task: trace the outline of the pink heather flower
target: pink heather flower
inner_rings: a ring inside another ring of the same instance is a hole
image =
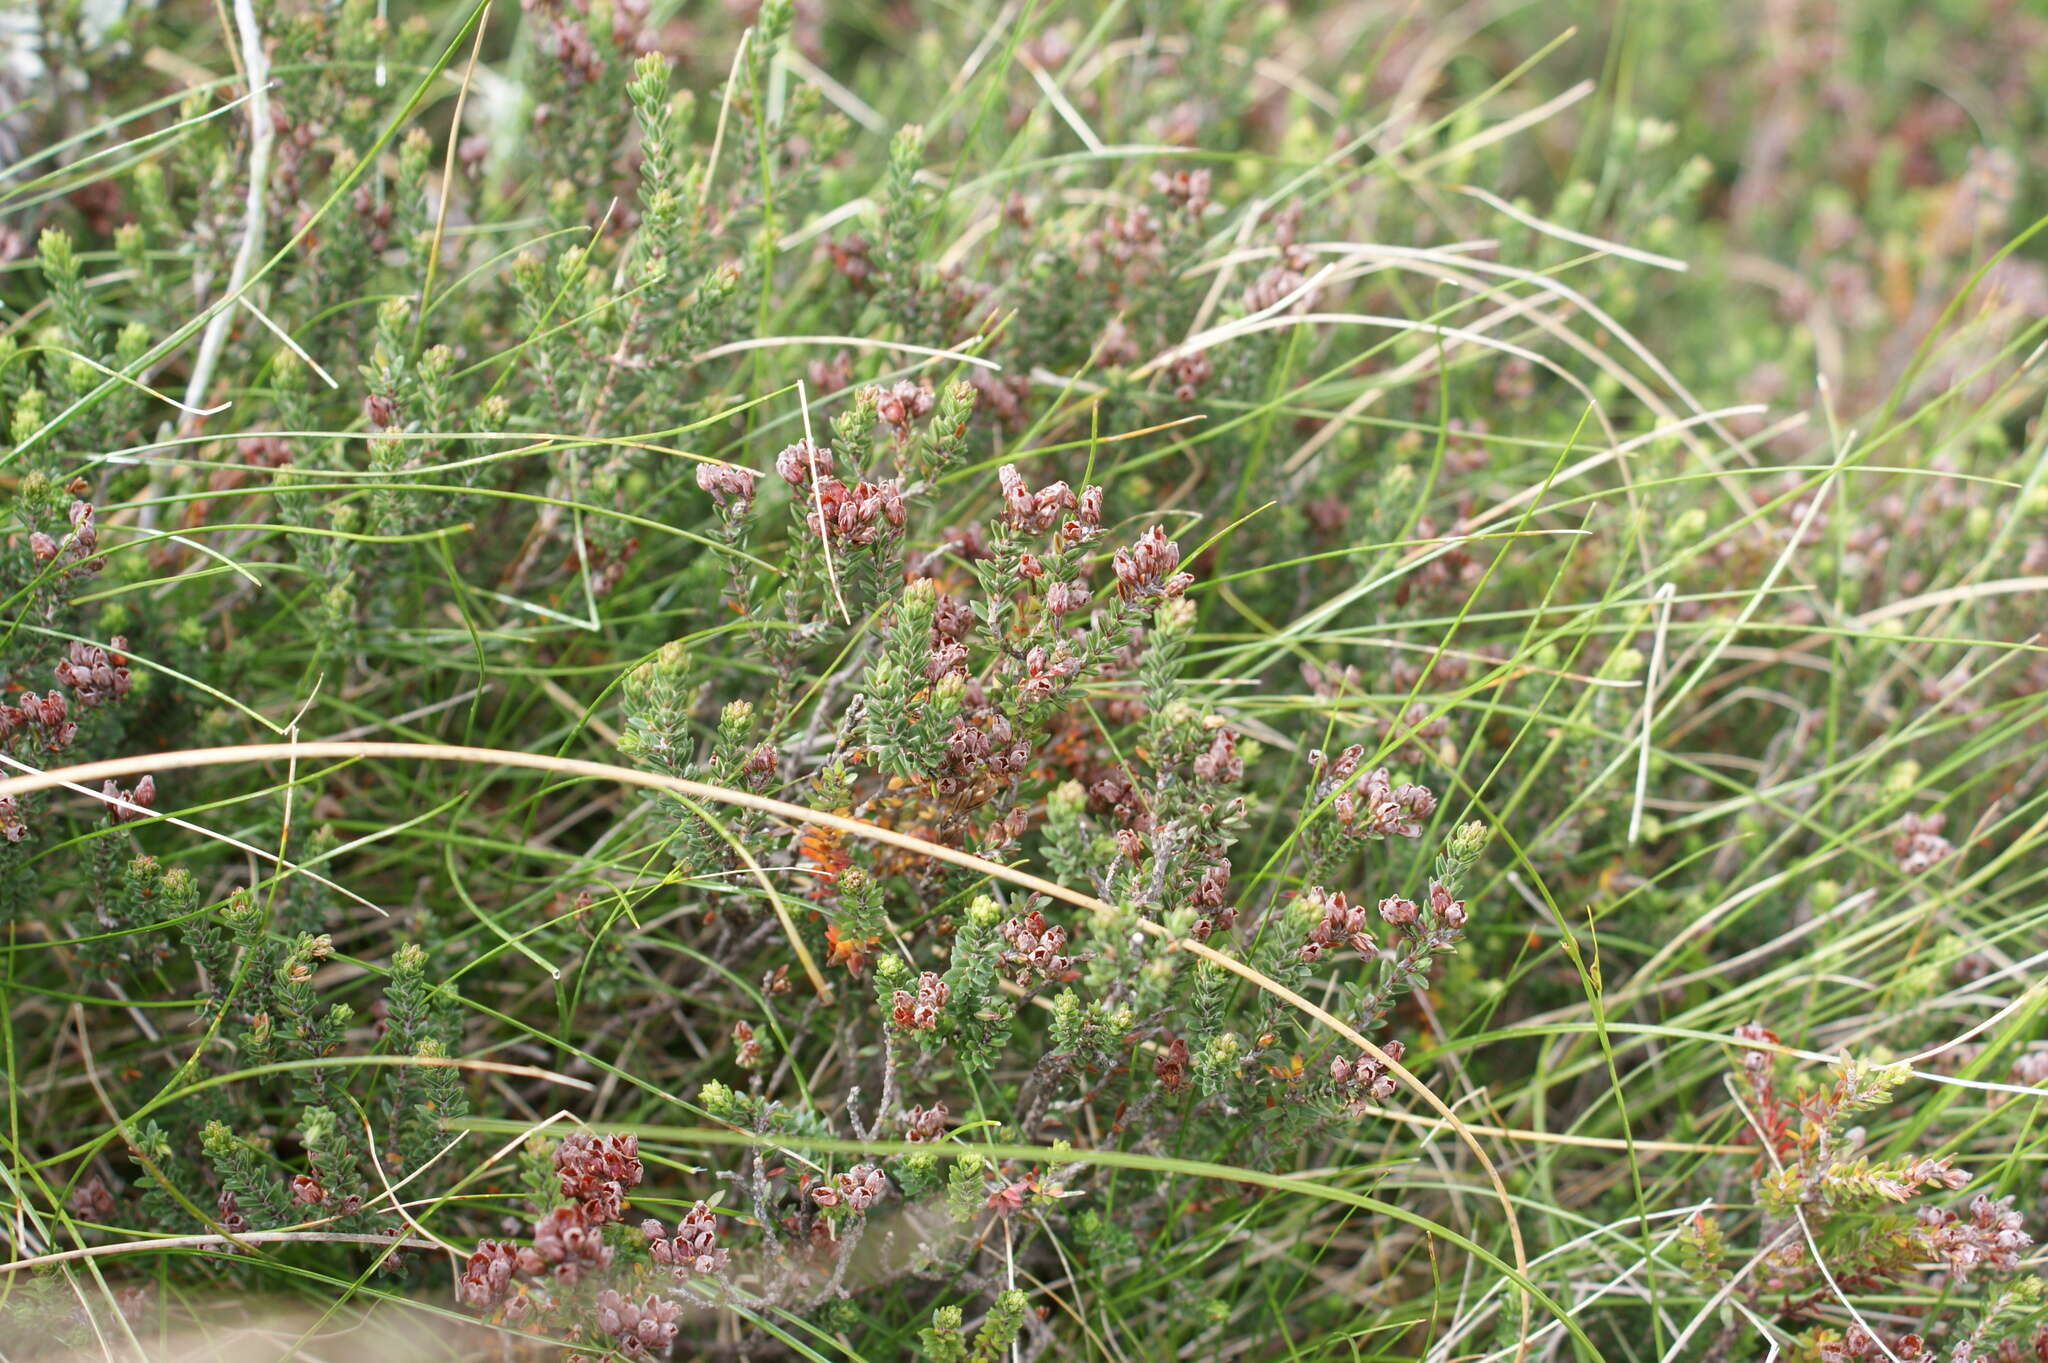
[[[588,1217],[580,1206],[555,1208],[535,1224],[532,1253],[541,1264],[552,1266],[554,1275],[565,1284],[576,1282],[586,1270],[601,1270],[610,1266],[614,1251],[602,1241],[601,1224]]]
[[[886,1179],[880,1169],[868,1164],[859,1164],[837,1176],[837,1190],[840,1198],[849,1209],[855,1212],[864,1212],[883,1196],[886,1190]]]
[[[1193,170],[1155,171],[1150,178],[1154,190],[1193,215],[1200,216],[1210,205],[1211,173],[1207,168]]]
[[[1426,788],[1412,783],[1393,787],[1387,768],[1379,768],[1368,774],[1362,783],[1369,823],[1364,831],[1370,836],[1415,838],[1420,836],[1423,822],[1436,808],[1435,796]]]
[[[1004,522],[1014,529],[1028,528],[1035,516],[1037,500],[1026,485],[1015,465],[1005,464],[999,470],[999,483],[1005,505]]]
[[[131,676],[121,652],[126,648],[126,640],[117,634],[112,641],[114,648],[112,652],[95,645],[73,640],[68,646],[67,655],[54,666],[55,678],[73,693],[82,707],[90,708],[107,700],[124,697],[131,688]]]
[[[1226,727],[1217,729],[1206,752],[1194,759],[1193,768],[1198,779],[1212,783],[1232,783],[1241,779],[1244,771],[1243,763],[1236,753],[1237,740],[1234,732]]]
[[[1087,607],[1092,597],[1086,586],[1078,582],[1054,582],[1047,589],[1044,600],[1047,609],[1058,618]]]
[[[637,1302],[625,1297],[616,1290],[608,1288],[599,1294],[596,1303],[596,1317],[598,1326],[617,1340],[619,1351],[627,1357],[666,1357],[678,1332],[678,1322],[682,1309],[679,1304],[652,1294]]]
[[[1362,745],[1351,745],[1345,749],[1333,760],[1319,749],[1311,750],[1309,757],[1312,768],[1316,770],[1327,793],[1327,789],[1341,785],[1348,781],[1360,764],[1364,750]]]
[[[1186,1089],[1189,1080],[1190,1056],[1185,1040],[1176,1037],[1172,1039],[1154,1063],[1155,1075],[1170,1093],[1176,1093]]]
[[[1390,896],[1380,900],[1378,912],[1381,918],[1390,925],[1404,929],[1413,926],[1418,920],[1417,906],[1411,901],[1399,896]]]
[[[1048,924],[1042,914],[1035,911],[1009,919],[999,927],[999,932],[1009,947],[999,955],[999,967],[1014,973],[1020,983],[1027,983],[1033,977],[1043,980],[1057,979],[1073,967],[1073,958],[1064,952],[1068,939],[1064,927]]]
[[[460,1303],[478,1310],[487,1310],[501,1302],[510,1293],[514,1276],[518,1268],[518,1251],[510,1242],[486,1240],[480,1242],[476,1251],[468,1258],[457,1286],[457,1298]]]
[[[1103,366],[1113,368],[1126,367],[1136,364],[1141,356],[1138,345],[1127,324],[1120,318],[1113,318],[1105,327],[1097,343],[1096,358]]]
[[[637,1138],[629,1133],[610,1136],[578,1131],[565,1138],[554,1150],[553,1165],[564,1196],[579,1204],[585,1215],[594,1223],[601,1224],[618,1220],[623,1214],[625,1191],[639,1184],[645,1171],[637,1153]]]
[[[1366,1052],[1352,1061],[1339,1056],[1331,1061],[1330,1072],[1334,1090],[1356,1107],[1370,1101],[1384,1101],[1397,1091],[1397,1083],[1384,1064]],[[1391,1040],[1381,1048],[1389,1059],[1398,1062],[1403,1054],[1402,1042]]]
[[[1299,954],[1304,961],[1317,960],[1325,950],[1345,945],[1369,960],[1378,954],[1378,945],[1369,931],[1370,921],[1365,907],[1351,904],[1343,891],[1332,893],[1318,887],[1312,887],[1304,894],[1304,902],[1320,914],[1320,918],[1310,929],[1306,943]]]
[[[936,1027],[940,1012],[950,1000],[950,986],[935,973],[927,971],[920,974],[915,994],[904,990],[894,990],[892,997],[892,1019],[898,1028],[907,1031],[928,1031]]]
[[[108,815],[111,822],[117,824],[146,818],[145,811],[153,807],[156,801],[156,786],[152,775],[144,775],[132,791],[120,788],[111,779],[103,783],[101,795],[108,805]]]
[[[1967,1221],[1952,1210],[1926,1208],[1919,1213],[1920,1229],[1931,1251],[1944,1259],[1949,1270],[1958,1281],[1966,1281],[1970,1273],[1985,1266],[1996,1271],[2010,1271],[2017,1267],[2021,1254],[2033,1244],[2032,1237],[2022,1229],[2021,1215],[2012,1209],[2013,1197],[1994,1200],[1981,1193],[1969,1204]]]
[[[1059,521],[1063,512],[1077,509],[1078,501],[1070,487],[1063,479],[1040,489],[1035,498],[1035,523],[1040,530],[1048,529]]]
[[[660,1221],[648,1218],[639,1228],[647,1239],[650,1256],[657,1264],[671,1268],[678,1281],[692,1274],[705,1275],[723,1271],[729,1259],[729,1252],[719,1247],[716,1218],[706,1203],[700,1201],[679,1221],[672,1237]]]
[[[806,514],[806,524],[814,535],[836,539],[855,545],[873,545],[892,529],[904,526],[908,514],[899,485],[894,479],[871,483],[863,481],[850,488],[832,476],[821,476],[817,484],[814,507]]]
[[[1180,596],[1193,581],[1191,574],[1177,572],[1180,561],[1180,551],[1177,543],[1167,537],[1162,527],[1155,525],[1147,530],[1131,548],[1118,550],[1112,561],[1120,596],[1125,599],[1157,593],[1170,598]]]
[[[1462,930],[1467,921],[1465,902],[1454,898],[1448,888],[1438,881],[1432,879],[1429,889],[1429,904],[1432,915],[1439,924],[1454,932]]]
[[[801,489],[808,488],[813,476],[826,476],[835,469],[830,448],[817,445],[807,436],[782,449],[776,460],[776,471],[790,486]]]
[[[913,1143],[923,1143],[941,1139],[947,1128],[948,1108],[942,1103],[934,1103],[930,1108],[912,1107],[904,1113],[905,1139]]]
[[[1921,874],[1952,854],[1956,848],[1940,833],[1946,821],[1944,814],[1937,812],[1925,816],[1909,813],[1900,820],[1892,848],[1899,870],[1908,876]]]
[[[876,410],[881,420],[901,431],[914,421],[928,414],[934,406],[934,396],[930,387],[903,379],[888,389],[872,389],[876,396]]]
[[[1780,1041],[1775,1033],[1756,1023],[1739,1024],[1733,1031],[1734,1038],[1739,1042],[1760,1043],[1776,1046]],[[1772,1061],[1772,1053],[1747,1045],[1743,1050],[1742,1061],[1745,1068],[1754,1078],[1769,1071]]]
[[[1213,375],[1213,365],[1206,353],[1180,356],[1171,366],[1173,375],[1176,380],[1175,397],[1182,402],[1193,402],[1200,389]]]
[[[732,515],[744,515],[751,505],[755,488],[755,474],[750,470],[727,464],[699,463],[694,477],[700,489],[708,493],[720,509],[730,506]]]
[[[1301,272],[1282,265],[1270,268],[1262,273],[1244,292],[1242,302],[1247,313],[1259,313],[1273,307],[1301,288],[1307,279]],[[1287,304],[1286,311],[1290,313],[1307,312],[1313,297],[1313,290],[1303,292]]]

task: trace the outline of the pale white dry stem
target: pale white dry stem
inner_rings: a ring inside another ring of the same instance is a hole
[[[1666,637],[1676,588],[1675,583],[1667,582],[1659,587],[1654,597],[1658,612],[1651,656],[1646,677],[1641,715],[1641,745],[1627,840],[1632,846],[1639,840],[1649,772],[1657,687],[1661,677]]]
[[[242,294],[262,243],[266,225],[267,179],[275,131],[268,98],[269,68],[262,35],[251,0],[233,0],[232,8],[250,94],[249,108],[250,144],[243,230],[225,290],[204,332],[186,392],[185,404],[195,407],[202,403],[232,326],[233,302]]]

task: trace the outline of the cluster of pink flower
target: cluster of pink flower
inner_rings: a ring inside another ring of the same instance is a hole
[[[976,411],[983,413],[1001,429],[1007,431],[1020,430],[1026,423],[1027,414],[1025,404],[1030,395],[1030,381],[1027,375],[1015,373],[994,374],[978,369],[966,380],[976,395]]]
[[[1952,854],[1956,849],[1941,833],[1946,817],[1943,813],[1936,812],[1924,816],[1908,812],[1900,821],[1891,847],[1900,873],[1910,876],[1921,874]]]
[[[467,1261],[457,1287],[458,1300],[474,1309],[489,1310],[504,1302],[511,1317],[522,1315],[531,1305],[526,1295],[514,1293],[516,1279],[549,1276],[564,1285],[574,1285],[586,1272],[599,1271],[611,1265],[614,1251],[603,1242],[601,1226],[587,1218],[579,1206],[555,1208],[535,1224],[532,1246],[519,1246],[507,1241],[484,1240]]]
[[[834,463],[830,447],[820,446],[806,437],[786,447],[776,458],[777,473],[794,488],[808,493],[806,523],[814,536],[855,545],[871,545],[905,524],[908,512],[897,480],[861,481],[850,487],[833,475]]]
[[[1198,395],[1200,390],[1214,375],[1214,367],[1206,352],[1198,351],[1179,355],[1172,362],[1171,371],[1175,381],[1175,397],[1182,402],[1193,402]]]
[[[787,446],[778,453],[775,464],[777,474],[793,488],[807,489],[814,478],[821,478],[832,474],[836,466],[831,447],[818,445],[808,435]]]
[[[545,21],[537,27],[537,43],[542,52],[556,61],[565,84],[573,89],[604,80],[610,65],[589,31],[587,21],[593,17],[587,3],[558,4],[547,0],[523,0],[523,8]],[[632,56],[653,50],[654,36],[642,26],[649,9],[647,0],[629,0],[609,6],[611,47]],[[536,126],[543,125],[554,112],[544,104],[533,111]]]
[[[1153,189],[1180,209],[1197,217],[1205,215],[1211,206],[1212,176],[1210,170],[1197,168],[1171,171],[1154,171],[1150,178]]]
[[[1923,1337],[1917,1333],[1908,1333],[1895,1338],[1888,1344],[1861,1324],[1852,1324],[1837,1338],[1824,1338],[1817,1346],[1818,1363],[1876,1363],[1880,1360],[1913,1363],[1931,1357]]]
[[[1234,926],[1237,918],[1237,907],[1224,905],[1230,888],[1231,866],[1228,858],[1219,856],[1214,862],[1204,867],[1190,892],[1189,902],[1192,907],[1211,911],[1196,921],[1190,932],[1195,940],[1206,942],[1215,931],[1227,931]]]
[[[640,1183],[645,1169],[637,1153],[637,1139],[633,1134],[605,1135],[577,1131],[564,1139],[553,1152],[553,1164],[563,1195],[578,1204],[589,1219],[598,1225],[618,1220],[623,1216],[626,1191]]]
[[[1083,243],[1086,254],[1120,267],[1152,264],[1162,255],[1159,220],[1148,205],[1140,203],[1132,207],[1128,213],[1110,212],[1105,215],[1102,227],[1088,233]]]
[[[619,1352],[627,1357],[666,1357],[679,1331],[680,1305],[651,1294],[637,1303],[610,1288],[599,1294],[596,1304],[597,1325],[616,1339]]]
[[[108,700],[117,700],[127,695],[131,687],[131,677],[123,652],[126,647],[126,639],[117,634],[112,640],[112,651],[76,639],[69,644],[66,658],[59,660],[54,669],[57,682],[71,690],[81,707],[90,708]]]
[[[1196,776],[1202,781],[1212,783],[1233,783],[1242,779],[1244,771],[1243,759],[1237,754],[1237,737],[1234,731],[1223,725],[1214,730],[1208,750],[1194,758],[1192,765]]]
[[[544,1264],[552,1267],[553,1277],[565,1283],[574,1283],[587,1271],[600,1270],[610,1266],[614,1251],[602,1241],[602,1224],[585,1213],[579,1205],[554,1208],[535,1223],[531,1252]]]
[[[1263,271],[1244,292],[1242,299],[1247,314],[1261,313],[1284,304],[1286,312],[1297,313],[1308,311],[1314,291],[1303,288],[1308,279],[1301,270],[1282,264]]]
[[[809,1195],[818,1206],[829,1208],[843,1205],[853,1212],[864,1212],[883,1197],[887,1186],[885,1176],[880,1169],[868,1164],[858,1164],[838,1175],[835,1182],[812,1188]]]
[[[950,999],[950,987],[937,974],[927,971],[920,974],[915,994],[905,990],[894,990],[892,1000],[892,1020],[899,1029],[910,1031],[927,1031],[936,1027],[941,1012]]]
[[[144,775],[132,789],[119,787],[113,780],[104,781],[99,795],[108,807],[108,817],[112,823],[119,824],[144,818],[156,802],[157,792],[153,775]]]
[[[873,292],[876,267],[872,258],[872,244],[860,233],[848,233],[843,236],[828,237],[825,242],[825,249],[835,271],[849,283],[856,292],[864,294]],[[828,389],[823,383],[818,386],[826,392],[846,385],[842,380]]]
[[[1127,549],[1119,549],[1112,559],[1112,568],[1117,581],[1119,596],[1126,600],[1141,599],[1155,595],[1170,598],[1180,597],[1194,580],[1192,574],[1179,571],[1180,551],[1177,543],[1167,537],[1163,529],[1155,525],[1142,534],[1136,544]]]
[[[1435,923],[1452,932],[1461,932],[1468,921],[1465,901],[1454,898],[1449,888],[1440,882],[1431,880],[1428,899],[1430,912]]]
[[[1270,220],[1274,228],[1278,262],[1261,273],[1245,291],[1242,302],[1247,314],[1260,313],[1284,304],[1286,312],[1305,313],[1314,303],[1314,289],[1305,288],[1312,257],[1298,242],[1301,210],[1297,203],[1272,215]]]
[[[1395,593],[1395,604],[1404,606],[1417,590],[1431,592],[1472,583],[1485,571],[1485,563],[1464,547],[1466,541],[1455,538],[1444,538],[1440,549],[1416,565],[1402,580]],[[1418,541],[1438,540],[1443,534],[1435,518],[1425,515],[1417,518],[1411,533],[1412,539]],[[1451,534],[1455,537],[1466,528],[1463,521],[1452,523]]]
[[[46,751],[56,752],[68,747],[77,734],[77,724],[69,719],[69,705],[63,693],[53,689],[43,696],[26,691],[18,705],[0,704],[0,745],[8,744],[17,734],[33,729]]]
[[[716,1218],[706,1203],[699,1201],[678,1223],[672,1236],[660,1221],[652,1218],[643,1221],[640,1228],[648,1243],[650,1256],[656,1264],[671,1268],[678,1280],[691,1275],[706,1275],[721,1272],[729,1262],[729,1251],[720,1247]]]
[[[872,387],[863,390],[863,395],[871,395],[880,420],[892,428],[899,440],[906,438],[913,424],[930,413],[935,405],[934,393],[928,384],[915,382],[905,379],[888,388]]]
[[[509,1242],[488,1239],[481,1242],[467,1260],[457,1286],[457,1296],[460,1303],[479,1310],[487,1310],[505,1300],[511,1294],[515,1277],[522,1271],[519,1248]],[[534,1272],[542,1269],[535,1257]]]
[[[752,1070],[760,1063],[764,1053],[764,1049],[751,1023],[742,1018],[735,1023],[732,1034],[735,1048],[735,1062],[741,1069]]]
[[[1083,666],[1083,660],[1069,651],[1065,640],[1057,642],[1050,652],[1042,645],[1033,645],[1028,649],[1024,660],[1025,676],[1017,685],[1018,692],[1027,700],[1047,700],[1058,694],[1064,683],[1079,674]],[[1065,604],[1065,610],[1055,606],[1055,614],[1062,614],[1074,607]],[[1054,584],[1053,592],[1068,584]],[[1051,604],[1050,592],[1047,601]]]
[[[975,624],[973,609],[959,598],[941,592],[936,595],[925,675],[927,681],[936,682],[950,675],[968,678],[968,649],[963,641]]]
[[[1944,1261],[1957,1281],[1965,1281],[1979,1267],[2006,1272],[2017,1268],[2021,1254],[2034,1243],[2031,1236],[2022,1229],[2022,1217],[2012,1208],[2013,1197],[1995,1200],[1981,1193],[1970,1202],[1967,1219],[1952,1210],[1924,1207],[1919,1214],[1919,1226],[1931,1250]]]
[[[1154,1064],[1154,1074],[1169,1093],[1180,1093],[1188,1087],[1191,1071],[1189,1049],[1184,1039],[1175,1037],[1166,1040]]]
[[[535,1223],[530,1247],[499,1240],[483,1240],[467,1261],[456,1287],[459,1302],[482,1311],[506,1304],[508,1319],[523,1315],[533,1304],[525,1294],[515,1292],[516,1280],[550,1278],[566,1287],[610,1266],[615,1253],[603,1240],[603,1226],[623,1217],[626,1190],[638,1185],[644,1173],[635,1136],[577,1132],[564,1139],[554,1151],[552,1163],[563,1193],[573,1203],[552,1209]]]
[[[950,799],[985,774],[1005,783],[1023,774],[1029,768],[1032,753],[1029,743],[1016,737],[1008,719],[999,713],[990,712],[985,724],[976,724],[963,717],[957,719],[946,741],[946,771],[935,784],[935,792]]]
[[[697,486],[711,496],[714,503],[728,518],[737,518],[745,515],[751,507],[755,492],[756,476],[752,471],[735,465],[705,462],[698,465],[695,476]]]
[[[1104,495],[1101,486],[1089,485],[1077,496],[1064,480],[1054,482],[1033,492],[1028,486],[1015,466],[1005,464],[999,471],[999,481],[1004,503],[1003,521],[1012,530],[1049,532],[1057,526],[1068,541],[1085,542],[1100,534]]]
[[[1317,798],[1330,800],[1337,823],[1348,834],[1365,838],[1420,837],[1424,822],[1436,808],[1434,793],[1419,784],[1394,785],[1388,768],[1376,768],[1354,782],[1363,754],[1362,746],[1346,747],[1333,761],[1319,750],[1310,753],[1310,764],[1318,772]]]
[[[1343,892],[1329,892],[1321,887],[1312,887],[1304,893],[1304,902],[1320,916],[1309,930],[1306,941],[1299,951],[1299,958],[1305,962],[1314,962],[1327,950],[1344,945],[1370,960],[1378,954],[1378,942],[1368,929],[1371,923],[1364,906],[1351,904]]]
[[[1366,1052],[1352,1061],[1339,1056],[1332,1059],[1330,1071],[1332,1081],[1337,1093],[1355,1105],[1370,1101],[1381,1102],[1392,1096],[1398,1085],[1385,1064]],[[1390,1040],[1381,1048],[1388,1059],[1398,1063],[1402,1057],[1404,1047],[1398,1040]]]
[[[1010,919],[997,929],[1008,946],[998,956],[998,967],[1011,975],[1021,985],[1034,981],[1053,981],[1062,977],[1074,966],[1073,958],[1063,952],[1068,940],[1064,927],[1049,924],[1037,910]]]
[[[70,504],[68,513],[72,531],[61,544],[46,533],[39,531],[32,532],[29,537],[30,552],[39,565],[61,564],[65,575],[75,572],[98,572],[104,565],[104,559],[97,556],[98,541],[93,505],[78,499]]]
[[[1961,1190],[1972,1178],[1968,1171],[1955,1167],[1948,1156],[1923,1158],[1901,1169],[1896,1177],[1879,1175],[1872,1181],[1891,1201],[1904,1202],[1924,1188],[1942,1188],[1951,1191]]]
[[[914,1106],[906,1110],[903,1117],[906,1141],[914,1143],[926,1143],[941,1139],[945,1133],[949,1111],[943,1102],[935,1102],[929,1108]]]

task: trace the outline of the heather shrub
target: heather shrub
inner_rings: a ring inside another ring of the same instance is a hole
[[[9,1357],[1264,1358],[1867,1360],[2048,1358],[2041,1213],[2044,572],[2041,18],[2007,3],[1675,5],[1628,16],[1337,6],[880,6],[167,0],[161,6],[18,6],[0,74],[0,953],[1,1347]]]

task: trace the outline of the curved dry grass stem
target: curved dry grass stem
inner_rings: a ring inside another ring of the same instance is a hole
[[[237,745],[114,758],[0,780],[0,795],[19,795],[67,784],[84,784],[175,770],[287,760],[370,758],[507,767],[619,783],[742,808],[832,829],[954,865],[1100,914],[1113,915],[1119,911],[1106,902],[1041,877],[955,849],[862,821],[742,791],[607,763],[524,752],[459,745],[369,741],[322,741]],[[1214,963],[1285,1002],[1368,1055],[1433,1108],[1478,1161],[1501,1206],[1510,1236],[1514,1267],[1526,1282],[1529,1259],[1512,1199],[1496,1167],[1464,1120],[1412,1073],[1356,1029],[1264,973],[1191,938],[1177,938],[1159,923],[1140,917],[1138,928],[1174,948]],[[1521,1289],[1520,1361],[1525,1352],[1534,1301]]]
[[[0,1263],[0,1274],[41,1269],[71,1261],[169,1249],[227,1247],[232,1248],[269,1243],[340,1243],[436,1250],[444,1247],[433,1241],[408,1237],[398,1240],[381,1233],[352,1233],[294,1230],[243,1231],[237,1234],[207,1233],[167,1237],[153,1237],[81,1247]]]

